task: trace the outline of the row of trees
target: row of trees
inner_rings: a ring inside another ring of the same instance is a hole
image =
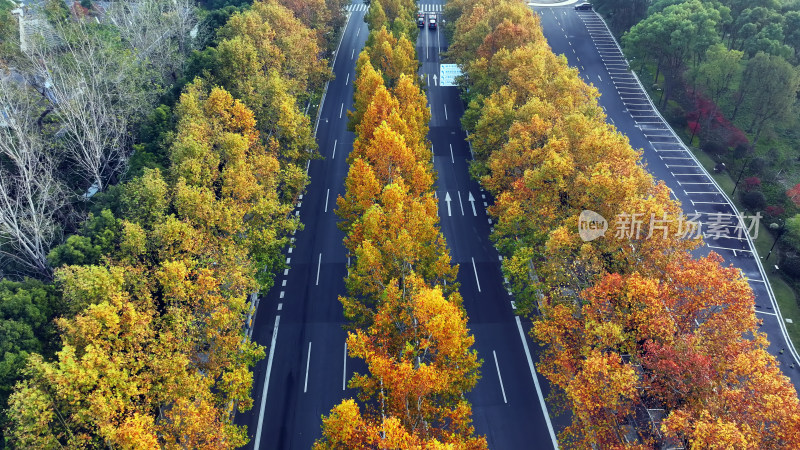
[[[791,198],[800,178],[797,154],[797,95],[800,90],[800,70],[797,49],[800,45],[800,3],[767,0],[753,2],[692,0],[679,2],[667,1],[654,2],[650,7],[641,7],[644,2],[634,2],[641,14],[617,24],[625,49],[637,71],[652,70],[657,84],[663,79],[664,92],[660,99],[665,109],[665,116],[678,130],[687,128],[691,141],[697,134],[702,149],[717,161],[725,163],[737,181],[747,176],[758,183],[751,183],[739,192],[741,204],[750,211],[763,211],[776,238],[780,240],[784,230],[794,235],[789,219],[800,214],[800,203]],[[778,249],[782,273],[793,278],[796,291],[800,278],[800,247],[795,239],[783,239]],[[612,23],[621,17],[611,11],[617,0],[600,0],[597,4],[599,10],[612,16]]]
[[[75,449],[105,446],[128,448],[151,448],[156,446],[207,447],[238,446],[247,442],[243,430],[230,424],[230,406],[250,407],[251,365],[264,354],[260,347],[243,338],[242,328],[249,293],[256,289],[253,249],[269,245],[265,237],[279,233],[272,216],[285,216],[289,211],[277,201],[278,161],[260,144],[252,112],[221,88],[211,89],[201,79],[188,86],[178,105],[178,129],[169,155],[172,162],[168,174],[154,168],[122,187],[123,219],[106,212],[102,233],[110,245],[96,264],[62,266],[55,275],[70,313],[58,320],[63,346],[52,363],[33,355],[25,371],[26,379],[17,386],[9,404],[10,440],[22,448],[47,448],[62,445]]]
[[[562,444],[576,448],[629,446],[640,449],[680,444],[691,448],[785,448],[800,445],[800,406],[795,390],[767,351],[766,337],[758,331],[752,292],[739,270],[725,266],[717,254],[694,259],[689,252],[701,242],[685,238],[696,225],[686,220],[664,184],[655,182],[640,164],[641,153],[632,149],[626,138],[606,123],[594,88],[586,85],[562,56],[554,56],[543,37],[539,20],[525,5],[509,1],[454,0],[444,9],[454,37],[448,56],[462,65],[469,106],[462,123],[470,133],[476,160],[470,170],[497,199],[489,212],[498,218],[492,236],[505,259],[502,267],[523,310],[534,317],[533,334],[544,347],[538,368],[555,387],[554,397],[571,411],[572,423],[561,435]],[[586,242],[579,235],[579,216],[586,209],[617,220],[602,238]]]
[[[301,226],[292,209],[307,182],[304,167],[315,148],[310,121],[302,109],[312,91],[320,91],[328,73],[319,36],[278,3],[270,0],[232,13],[207,50],[193,54],[186,71],[204,74],[185,86],[174,108],[164,104],[145,115],[131,179],[92,198],[95,211],[67,241],[45,254],[47,267],[55,267],[54,284],[9,284],[0,291],[0,320],[13,327],[15,345],[4,355],[3,368],[14,367],[3,383],[22,379],[10,395],[6,426],[8,442],[19,448],[90,447],[144,448],[233,448],[247,443],[245,428],[232,424],[233,413],[251,407],[252,364],[263,356],[263,348],[247,340],[244,330],[251,293],[270,287],[289,235]],[[16,136],[9,144],[20,148],[38,142]],[[26,336],[41,337],[51,346],[38,345]],[[302,48],[303,59],[287,56]],[[0,390],[5,400],[9,390]]]
[[[673,4],[658,2],[650,7],[648,16],[631,28],[623,37],[622,41],[629,55],[643,62],[653,62],[655,66],[655,80],[663,72],[667,80],[662,103],[666,105],[674,90],[682,85],[685,70],[687,84],[694,90],[698,88],[717,105],[724,106],[727,117],[732,121],[745,111],[746,131],[752,135],[755,146],[767,125],[778,125],[785,122],[793,110],[795,95],[800,87],[800,73],[786,59],[795,60],[794,50],[783,50],[787,38],[775,28],[786,19],[795,30],[800,26],[800,11],[791,11],[781,15],[778,11],[754,5],[736,13],[736,20],[731,19],[732,8],[719,3],[692,0]],[[800,35],[793,31],[798,36],[794,38],[800,46]],[[709,124],[702,124],[705,130],[710,130]]]
[[[477,383],[479,363],[455,281],[458,266],[452,266],[444,238],[439,229],[430,146],[426,136],[430,115],[425,96],[417,82],[417,60],[413,46],[404,33],[395,34],[367,18],[372,30],[367,46],[358,59],[355,86],[355,111],[350,114],[350,123],[357,135],[349,160],[345,195],[336,200],[341,229],[346,232],[345,247],[354,259],[346,280],[348,295],[340,297],[353,331],[348,334],[347,346],[350,356],[365,360],[369,373],[355,375],[349,386],[359,389],[359,403],[350,398],[335,406],[328,417],[323,417],[323,435],[314,448],[486,448],[485,438],[473,436],[470,405],[462,396]],[[394,23],[400,20],[413,24],[412,9],[400,9]],[[380,10],[379,0],[374,0],[372,8]]]

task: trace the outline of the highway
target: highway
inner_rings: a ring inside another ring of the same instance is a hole
[[[267,356],[254,367],[253,409],[234,418],[237,424],[248,425],[249,449],[308,449],[321,435],[321,417],[344,398],[356,396],[345,384],[354,371],[365,372],[364,363],[346,357],[344,319],[338,295],[345,293],[346,259],[342,233],[336,228],[335,199],[344,193],[344,181],[348,168],[346,160],[355,136],[347,130],[347,110],[352,108],[354,65],[369,33],[363,19],[367,7],[358,1],[348,6],[349,17],[332,67],[336,78],[329,83],[319,116],[316,136],[322,158],[309,164],[310,186],[295,210],[306,227],[294,236],[294,246],[285,253],[289,269],[278,275],[275,286],[259,300],[251,339],[266,347]],[[439,74],[439,54],[446,46],[443,32],[423,29],[416,46],[422,64],[420,73],[431,80],[427,89],[432,116],[429,138],[433,145],[441,223],[454,262],[460,265],[458,279],[479,357],[483,359],[482,378],[467,397],[472,402],[475,432],[486,436],[491,449],[555,448],[556,424],[551,424],[544,401],[548,391],[546,381],[533,370],[537,347],[527,335],[531,324],[516,317],[500,269],[500,258],[489,240],[491,221],[484,210],[490,199],[467,174],[470,151],[459,123],[464,109],[456,87],[439,87],[432,76]],[[421,11],[440,12],[444,3],[419,4]]]
[[[558,424],[552,423],[543,403],[548,391],[545,378],[535,373],[532,363],[539,360],[535,352],[538,346],[526,335],[531,328],[530,322],[518,320],[513,311],[512,298],[504,287],[500,257],[489,239],[491,220],[486,213],[489,197],[469,175],[468,166],[471,154],[459,122],[465,110],[457,87],[439,86],[440,54],[448,48],[445,36],[441,30],[421,29],[417,44],[417,52],[422,64],[420,72],[427,85],[427,92],[431,115],[429,138],[433,148],[434,167],[438,176],[436,188],[442,232],[446,238],[453,262],[459,265],[458,281],[479,357],[483,360],[480,381],[467,397],[472,404],[476,434],[485,435],[490,449],[554,448]],[[436,14],[440,21],[444,2],[418,3],[419,10],[427,14]]]
[[[594,85],[601,94],[599,102],[608,116],[607,120],[629,139],[633,147],[643,149],[643,158],[649,172],[656,178],[664,181],[683,206],[684,212],[690,219],[702,222],[706,245],[694,252],[698,256],[714,251],[743,272],[755,294],[755,310],[757,317],[763,321],[761,330],[767,334],[770,342],[769,350],[779,361],[784,374],[788,376],[796,388],[800,388],[800,359],[788,340],[783,321],[762,268],[756,258],[752,241],[736,229],[734,216],[736,211],[727,198],[655,110],[652,103],[632,72],[628,70],[628,64],[607,28],[598,15],[592,11],[575,11],[572,5],[579,2],[541,2],[528,4],[541,18],[544,34],[554,53],[565,55],[570,66],[577,68],[585,81]],[[772,259],[766,269],[770,270],[776,262]],[[745,226],[749,226],[752,221],[746,219]]]
[[[347,110],[352,108],[355,63],[368,35],[367,27],[363,20],[365,10],[351,11],[335,57],[333,68],[335,79],[329,82],[319,116],[316,135],[322,159],[311,161],[308,168],[311,183],[295,209],[305,227],[294,236],[294,246],[284,254],[289,268],[277,276],[275,286],[260,298],[253,328],[253,340],[266,347],[267,356],[254,367],[253,409],[236,417],[236,423],[247,425],[250,442],[246,448],[269,449],[309,449],[315,440],[321,436],[321,416],[329,413],[332,407],[346,397],[354,397],[356,392],[343,388],[345,379],[349,380],[354,370],[365,371],[365,367],[346,357],[345,346],[346,333],[342,327],[345,321],[338,295],[345,293],[346,251],[342,243],[344,236],[336,227],[337,218],[334,212],[337,197],[344,194],[344,182],[348,169],[346,158],[353,144],[354,134],[347,131]]]

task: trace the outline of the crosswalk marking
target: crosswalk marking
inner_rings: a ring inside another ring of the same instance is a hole
[[[443,5],[439,4],[422,4],[418,5],[418,7],[421,12],[441,12],[443,7]]]
[[[350,4],[345,7],[346,10],[349,11],[353,12],[358,11],[367,11],[369,6],[370,5],[362,4]]]
[[[443,5],[439,4],[419,4],[418,7],[419,12],[443,12]],[[346,6],[344,10],[352,12],[359,11],[368,11],[369,5],[361,3],[357,4],[351,4]]]

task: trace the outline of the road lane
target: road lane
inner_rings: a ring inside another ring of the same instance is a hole
[[[597,87],[601,95],[599,102],[608,116],[609,123],[613,123],[619,131],[628,137],[633,147],[643,149],[643,160],[648,170],[656,179],[663,180],[682,204],[685,214],[698,216],[700,221],[707,225],[712,221],[731,216],[733,210],[708,176],[698,165],[685,148],[674,136],[650,103],[634,77],[627,69],[627,64],[605,26],[594,12],[576,12],[572,6],[558,7],[535,6],[534,11],[541,16],[544,34],[554,52],[565,56],[570,66],[578,68],[583,79]],[[713,250],[724,258],[726,263],[739,267],[748,278],[755,295],[756,314],[763,322],[760,329],[767,334],[770,341],[769,352],[777,358],[784,374],[791,379],[796,388],[800,388],[800,362],[792,352],[773,298],[765,281],[765,277],[747,240],[733,237],[718,238],[706,237],[706,245],[695,252],[696,256],[704,255]],[[733,234],[734,227],[728,226],[726,234]]]
[[[446,51],[447,44],[444,34],[424,28],[417,42],[417,51],[420,56],[422,78],[431,80],[426,89],[432,114],[429,136],[434,152],[433,164],[437,174],[436,190],[439,201],[441,229],[447,241],[453,262],[460,265],[458,279],[464,307],[469,318],[469,326],[476,339],[474,346],[483,362],[481,378],[476,386],[467,396],[472,404],[476,433],[485,435],[491,449],[552,448],[555,430],[552,434],[541,398],[547,395],[548,387],[539,397],[526,356],[525,345],[534,351],[537,347],[526,334],[523,341],[518,331],[515,317],[501,271],[499,255],[489,239],[490,219],[486,213],[489,197],[469,175],[468,169],[471,152],[459,122],[465,110],[457,88],[440,86],[432,80],[439,75],[440,53]],[[417,4],[420,10],[427,13],[441,10],[443,3],[426,2]],[[522,321],[526,333],[532,327],[528,321]]]
[[[335,78],[329,84],[316,126],[316,137],[323,159],[312,161],[307,168],[311,182],[296,210],[305,227],[294,235],[294,248],[286,252],[290,267],[279,274],[274,287],[260,299],[252,339],[267,348],[272,358],[259,361],[254,370],[253,409],[236,417],[236,423],[247,425],[250,443],[246,448],[273,449],[308,449],[321,434],[321,417],[344,398],[353,396],[354,392],[343,387],[341,377],[349,378],[355,370],[364,370],[357,363],[342,355],[346,334],[343,330],[344,319],[338,295],[345,292],[344,279],[347,273],[343,235],[336,226],[336,215],[328,213],[338,196],[344,193],[344,179],[348,170],[346,157],[352,147],[354,135],[347,131],[347,110],[352,108],[354,61],[351,57],[362,49],[368,35],[363,18],[366,9],[361,2],[350,5],[351,12],[333,66]],[[270,363],[269,388],[263,398],[267,367]],[[261,434],[257,437],[261,401],[265,404],[261,422]],[[279,315],[280,328],[274,327]]]

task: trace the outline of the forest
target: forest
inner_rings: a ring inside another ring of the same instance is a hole
[[[619,211],[636,211],[652,217],[679,217],[681,209],[662,182],[656,182],[640,163],[641,154],[606,120],[595,88],[584,83],[564,57],[553,54],[542,33],[539,17],[523,4],[511,1],[453,0],[444,8],[452,43],[447,56],[465,71],[460,80],[468,107],[461,124],[469,133],[475,156],[470,172],[496,199],[488,211],[498,220],[491,236],[503,256],[503,271],[510,281],[517,303],[534,322],[531,333],[542,346],[537,370],[552,383],[551,401],[563,408],[572,423],[559,435],[559,444],[569,448],[792,448],[800,445],[800,407],[796,391],[767,350],[767,342],[754,313],[752,291],[738,269],[725,265],[717,254],[696,258],[689,252],[699,245],[698,239],[687,239],[679,221],[645,224],[639,236],[620,234],[585,243],[578,235],[579,215],[585,208],[611,218]],[[646,239],[654,233],[663,239]]]
[[[291,212],[308,182],[304,167],[316,150],[309,114],[313,114],[330,73],[328,59],[345,18],[342,1],[321,1],[310,10],[304,2],[206,3],[166,0],[145,0],[136,4],[49,1],[19,12],[12,3],[2,3],[0,37],[0,217],[0,387],[0,446],[16,448],[231,448],[246,444],[245,429],[232,423],[233,413],[251,408],[252,365],[265,354],[263,348],[247,339],[245,326],[252,309],[251,296],[272,286],[273,274],[284,266],[280,254],[293,232],[303,226]],[[20,40],[19,21],[38,32]]]
[[[743,210],[763,214],[766,227],[762,230],[777,240],[775,253],[781,276],[773,278],[773,286],[782,277],[793,289],[795,294],[787,293],[787,302],[796,303],[800,297],[800,154],[797,149],[800,145],[798,97],[800,80],[800,3],[793,1],[766,0],[750,1],[735,0],[647,1],[598,0],[593,3],[598,11],[606,16],[612,29],[620,38],[626,55],[666,117],[686,142],[699,148],[715,164],[724,164],[730,179],[723,182]],[[799,335],[795,333],[795,346]]]

